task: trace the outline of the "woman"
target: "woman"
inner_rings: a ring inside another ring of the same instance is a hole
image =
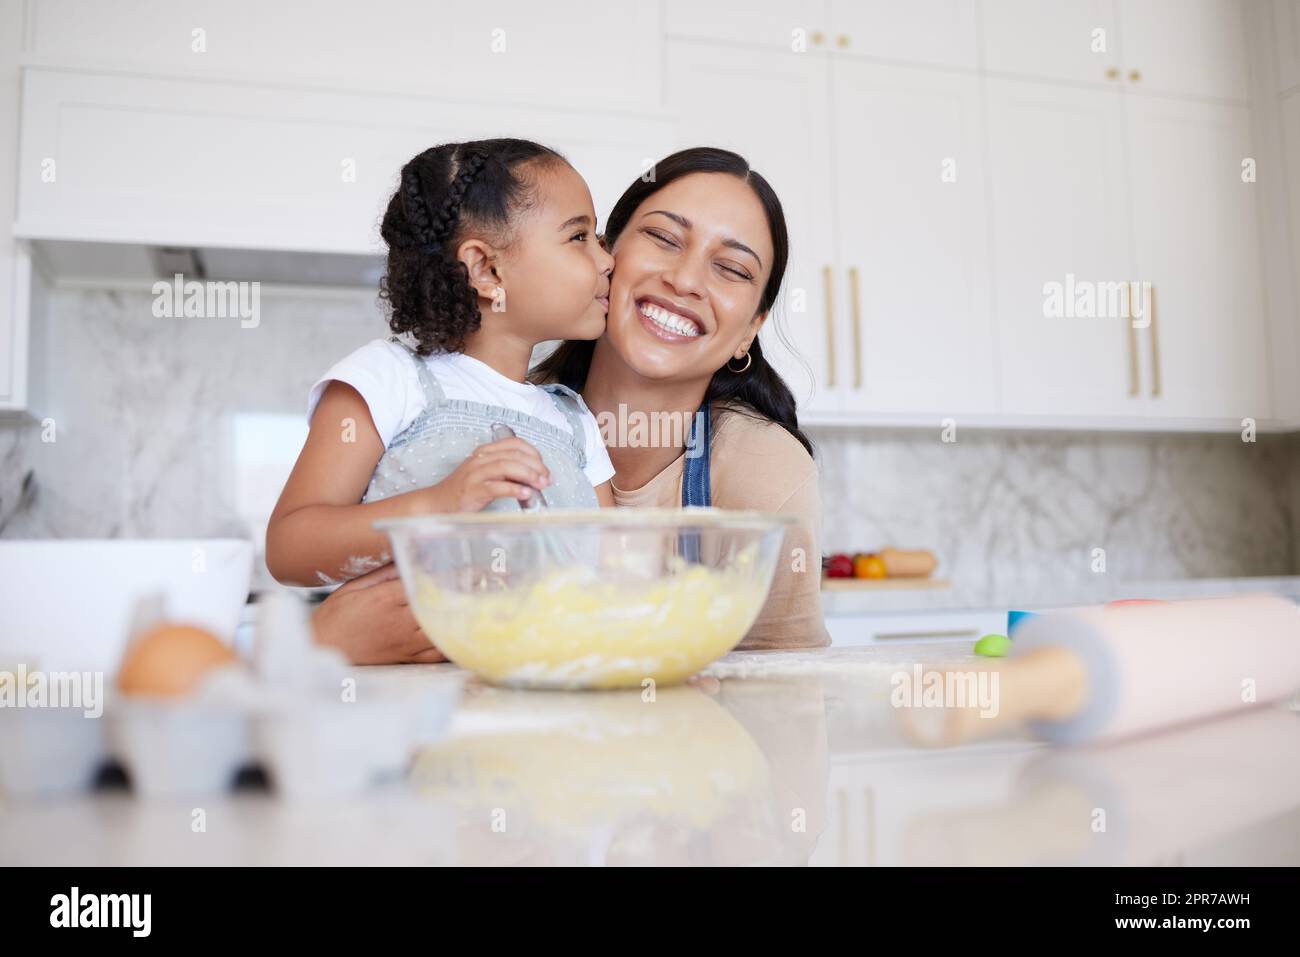
[[[788,259],[788,238],[782,207],[771,186],[738,155],[718,149],[698,148],[675,153],[655,166],[653,180],[642,176],[623,194],[608,219],[605,240],[615,260],[606,331],[597,342],[565,342],[535,370],[536,380],[561,382],[579,391],[604,428],[615,473],[613,488],[616,505],[627,507],[715,506],[792,514],[799,520],[789,530],[767,602],[740,648],[819,647],[829,643],[820,608],[820,502],[811,444],[798,427],[793,396],[763,356],[757,336],[777,296]],[[391,567],[347,584],[321,605],[315,623],[320,641],[342,648],[355,663],[440,660],[410,615]],[[677,441],[644,441],[636,420],[691,423],[676,432]]]

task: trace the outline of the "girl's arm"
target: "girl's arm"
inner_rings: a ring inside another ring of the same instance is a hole
[[[615,502],[612,487],[612,481],[606,481],[595,488],[599,506],[603,508],[615,507]]]
[[[284,584],[319,585],[355,577],[390,561],[388,537],[371,526],[376,519],[434,512],[477,511],[494,499],[507,496],[525,499],[549,482],[549,474],[535,448],[519,438],[484,444],[440,484],[369,503],[359,503],[385,449],[363,398],[353,387],[335,380],[328,385],[314,413],[309,435],[269,521],[265,555],[271,575]]]

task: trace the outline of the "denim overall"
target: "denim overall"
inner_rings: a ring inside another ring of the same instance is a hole
[[[550,508],[597,508],[599,504],[593,487],[585,474],[586,457],[582,405],[575,391],[557,383],[542,386],[569,422],[569,432],[527,413],[472,400],[448,399],[425,362],[403,342],[415,363],[426,405],[414,421],[390,443],[378,463],[362,501],[369,502],[438,484],[460,466],[479,446],[493,441],[491,426],[502,422],[538,450],[553,482],[542,491]],[[501,497],[488,504],[485,511],[519,511],[522,505],[516,498]]]
[[[707,400],[693,418],[684,465],[681,502],[684,508],[694,506],[711,507],[711,489],[710,468],[711,446],[710,406]],[[680,544],[682,555],[688,562],[699,562],[699,538],[694,536],[682,536]]]

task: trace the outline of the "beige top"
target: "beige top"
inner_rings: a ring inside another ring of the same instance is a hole
[[[831,643],[822,616],[820,591],[821,571],[820,533],[821,511],[816,464],[796,439],[777,423],[721,408],[716,415],[711,441],[710,473],[713,505],[719,508],[783,513],[798,516],[799,522],[787,529],[782,553],[765,606],[739,647],[745,649],[822,647]],[[618,488],[616,475],[612,483],[615,503],[621,507],[680,507],[685,458],[684,453],[641,488],[629,491]]]

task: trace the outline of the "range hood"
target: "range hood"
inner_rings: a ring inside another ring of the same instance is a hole
[[[150,282],[170,279],[179,272],[188,280],[239,281],[315,286],[377,289],[385,266],[382,255],[246,249],[219,247],[190,247],[39,239],[31,241],[33,257],[47,277],[57,282]]]

